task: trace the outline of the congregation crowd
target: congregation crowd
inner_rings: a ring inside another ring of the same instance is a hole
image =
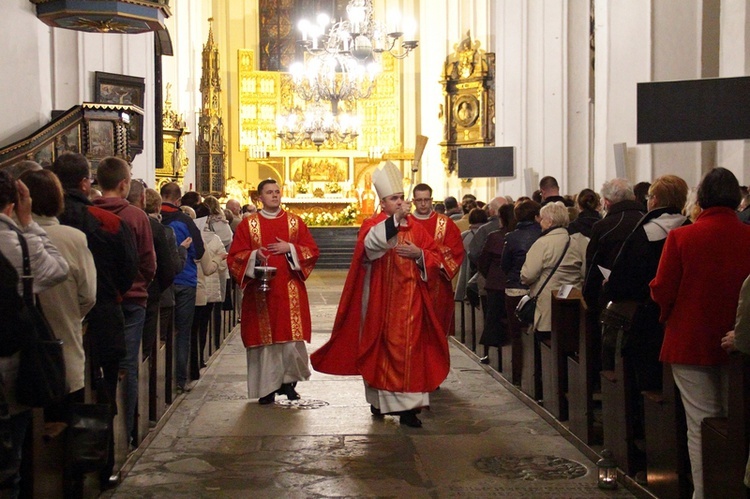
[[[71,405],[84,401],[85,368],[105,400],[114,401],[120,374],[127,373],[126,416],[128,435],[134,435],[138,390],[138,366],[159,336],[174,334],[177,391],[184,392],[200,377],[209,321],[217,308],[232,307],[234,284],[243,290],[240,332],[247,354],[247,397],[271,405],[278,394],[297,401],[297,383],[310,378],[310,365],[321,373],[362,376],[372,416],[397,415],[406,426],[421,427],[420,412],[449,373],[448,337],[455,331],[455,302],[469,302],[485,314],[480,342],[486,349],[513,344],[513,371],[522,369],[521,331],[529,327],[540,340],[552,334],[552,292],[581,290],[589,320],[601,325],[599,370],[611,369],[618,356],[625,357],[638,391],[661,388],[663,363],[669,363],[684,404],[695,497],[702,497],[701,420],[726,414],[728,354],[737,349],[750,353],[750,263],[743,257],[750,244],[750,195],[729,170],[714,167],[693,190],[675,174],[632,186],[626,179],[609,179],[598,192],[587,188],[573,196],[562,196],[556,179],[544,176],[532,197],[497,196],[485,204],[472,195],[435,201],[430,185],[418,184],[405,196],[401,174],[392,163],[381,164],[371,176],[381,209],[362,223],[330,340],[308,358],[306,344],[311,340],[311,316],[304,282],[313,270],[320,251],[302,219],[281,207],[281,188],[273,178],[259,182],[256,203],[243,206],[231,199],[223,209],[217,198],[183,191],[177,183],[167,183],[157,192],[131,176],[129,163],[113,157],[98,162],[94,187],[88,160],[80,154],[64,153],[47,169],[28,161],[0,171],[0,258],[22,276],[24,259],[17,232],[28,244],[34,292],[55,336],[63,341],[68,395],[44,410],[45,420],[66,421]],[[14,456],[1,485],[17,495],[24,437],[30,422],[30,409],[15,399],[22,341],[14,343],[10,326],[4,328],[0,359],[0,419],[6,419]],[[516,309],[529,295],[537,305],[528,324],[519,319]],[[72,498],[80,488],[81,476],[71,469],[65,479]],[[627,335],[605,319],[614,314],[628,321]],[[115,461],[111,457],[99,474],[107,484]],[[22,295],[22,278],[12,282],[18,296]],[[272,273],[271,283],[258,277]]]
[[[561,196],[556,179],[544,176],[532,198],[497,197],[482,208],[472,195],[465,196],[460,207],[453,197],[438,206],[460,226],[466,257],[455,287],[457,301],[468,300],[484,312],[484,329],[479,343],[486,348],[512,344],[512,380],[521,380],[522,360],[521,328],[531,328],[537,341],[549,339],[551,332],[551,304],[553,293],[580,290],[586,305],[587,321],[595,323],[600,332],[595,371],[613,370],[617,357],[625,358],[626,379],[633,379],[634,439],[644,438],[642,392],[662,389],[664,364],[669,364],[685,410],[688,449],[694,497],[703,497],[702,419],[727,416],[728,354],[738,349],[748,354],[750,266],[743,258],[750,243],[750,196],[731,171],[714,167],[692,190],[682,178],[669,174],[632,186],[625,178],[606,181],[598,193],[588,188],[573,196]],[[519,302],[527,296],[537,298],[534,314],[527,325],[520,320]]]
[[[89,380],[96,400],[111,405],[110,419],[115,416],[118,379],[125,376],[125,418],[131,450],[136,442],[139,366],[142,358],[148,357],[157,339],[174,336],[176,389],[178,394],[190,389],[190,381],[200,378],[210,321],[215,310],[232,306],[232,283],[227,268],[226,256],[236,227],[244,213],[236,200],[223,209],[216,198],[192,192],[181,193],[180,185],[168,182],[158,192],[131,176],[131,166],[124,160],[112,157],[99,161],[94,180],[89,162],[83,155],[69,152],[60,155],[47,169],[32,161],[24,161],[0,171],[0,251],[5,287],[11,291],[3,297],[1,306],[7,317],[14,317],[12,294],[22,295],[23,255],[17,231],[27,243],[34,295],[55,337],[62,340],[67,396],[44,408],[45,421],[69,422],[73,408],[85,400],[85,380]],[[2,328],[3,347],[0,359],[0,417],[3,421],[3,438],[12,443],[12,452],[3,454],[1,487],[14,497],[20,492],[22,450],[31,419],[31,408],[17,401],[16,385],[30,381],[18,378],[23,341],[11,341],[22,327],[10,320]],[[65,477],[65,497],[79,497],[82,492],[82,475],[71,462]],[[115,485],[113,439],[109,439],[108,458],[99,471],[101,487]],[[245,206],[246,217],[256,209]]]

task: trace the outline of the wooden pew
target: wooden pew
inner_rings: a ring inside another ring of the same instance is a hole
[[[158,421],[166,411],[166,389],[165,385],[166,375],[166,355],[167,347],[165,342],[158,335],[152,348],[150,370],[150,380],[149,421]]]
[[[515,385],[520,386],[522,378],[523,354],[523,346],[521,334],[522,325],[517,319],[514,314],[515,308],[521,297],[512,297],[506,295],[505,299],[506,303],[506,310],[508,325],[508,332],[509,336],[507,344],[502,346],[500,355],[502,366],[501,368],[503,377]],[[518,333],[515,337],[511,331],[515,326],[519,329]]]
[[[24,454],[25,467],[22,464],[22,497],[45,498],[63,498],[63,483],[65,456],[65,440],[67,424],[62,422],[44,423],[44,409],[34,408],[32,412],[32,419],[28,429]]]
[[[125,463],[129,452],[129,438],[127,434],[126,413],[126,396],[127,374],[126,370],[120,370],[118,380],[116,396],[117,412],[114,418],[113,425],[114,443],[114,458],[115,462],[113,470],[113,474],[120,474],[120,471]]]
[[[744,354],[738,353],[731,355],[729,367],[729,393],[727,418],[707,418],[702,421],[702,435],[704,492],[706,498],[747,498],[749,489],[745,487],[743,481],[748,454],[748,438],[750,434],[750,357]]]
[[[617,354],[615,361],[615,366],[614,370],[601,371],[602,416],[603,420],[603,446],[611,451],[620,468],[628,475],[634,476],[637,471],[641,471],[636,455],[633,427],[633,410],[629,391],[633,381],[626,379],[626,369],[624,364],[627,360]]]
[[[164,385],[164,399],[167,406],[173,402],[176,389],[176,382],[174,374],[175,362],[174,322],[174,307],[165,307],[160,309],[160,337],[164,344],[165,352]]]
[[[675,385],[669,364],[663,366],[663,387],[661,391],[651,391],[643,392],[644,404],[647,470],[647,488],[660,498],[664,499],[692,497],[692,486],[689,479],[690,469],[687,447],[686,424],[684,411],[679,392]]]
[[[537,341],[533,327],[529,326],[524,326],[522,330],[521,336],[523,355],[523,362],[521,384],[521,390],[533,399],[538,401],[542,399],[541,356],[539,342]]]
[[[601,371],[602,395],[602,423],[604,431],[604,448],[610,450],[620,469],[630,476],[635,475],[632,447],[633,439],[631,422],[632,416],[627,399],[626,388],[625,372],[621,357],[615,361],[614,371]]]
[[[597,321],[592,319],[591,314],[588,314],[585,302],[581,299],[579,303],[579,341],[577,351],[572,355],[568,356],[568,397],[569,427],[571,432],[588,445],[601,443],[601,426],[594,426],[595,397],[600,394],[597,389],[600,366],[600,334]]]
[[[465,344],[466,340],[467,325],[466,314],[466,306],[464,301],[454,301],[456,312],[454,315],[458,315],[458,319],[456,322],[458,332],[460,331],[459,336],[461,343]]]
[[[579,346],[579,332],[581,319],[579,302],[582,297],[580,290],[574,288],[566,298],[558,298],[558,290],[549,290],[552,295],[551,310],[551,332],[549,340],[543,340],[540,344],[542,367],[543,395],[543,405],[554,417],[561,421],[568,420],[568,403],[566,395],[568,384],[567,356],[575,354]]]
[[[137,405],[135,417],[136,439],[135,445],[138,446],[144,439],[150,430],[149,422],[150,402],[150,373],[151,369],[149,357],[144,358],[139,352],[138,373],[138,392]]]

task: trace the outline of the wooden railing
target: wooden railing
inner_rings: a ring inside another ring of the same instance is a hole
[[[132,157],[128,141],[128,124],[133,116],[143,114],[143,110],[136,106],[98,103],[82,103],[63,112],[56,112],[50,122],[26,137],[0,148],[0,169],[24,160],[32,160],[44,166],[52,164],[59,155],[68,151],[84,154],[91,161],[94,174],[99,160],[107,156],[117,156],[132,161]]]

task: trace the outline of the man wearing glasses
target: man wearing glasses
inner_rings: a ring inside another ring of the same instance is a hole
[[[416,209],[413,215],[413,220],[424,228],[433,238],[438,247],[440,255],[440,267],[433,270],[435,275],[428,275],[428,283],[430,295],[436,312],[446,335],[453,334],[454,306],[454,297],[452,281],[459,271],[464,255],[464,248],[460,230],[448,216],[440,214],[433,210],[432,188],[423,182],[415,186],[413,190],[413,201]]]

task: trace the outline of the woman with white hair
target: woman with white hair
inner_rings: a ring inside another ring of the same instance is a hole
[[[544,285],[537,302],[533,326],[535,331],[543,333],[551,331],[551,292],[557,290],[565,284],[580,288],[585,275],[585,256],[588,239],[579,233],[568,236],[569,215],[567,209],[562,202],[557,201],[542,206],[538,219],[542,232],[540,236],[529,249],[521,271],[521,282],[529,286],[531,296],[535,296]],[[552,276],[545,286],[544,284],[551,273]],[[559,267],[552,273],[559,261]]]

